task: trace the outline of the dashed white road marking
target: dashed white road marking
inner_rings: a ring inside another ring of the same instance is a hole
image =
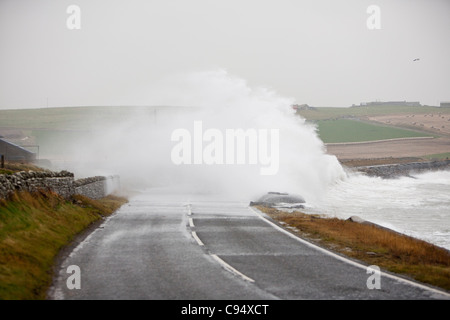
[[[193,220],[194,219],[190,218],[187,220],[189,221],[189,225],[191,228],[196,226],[194,224],[193,221]]]
[[[187,215],[190,216],[192,215],[191,205],[189,204],[187,207],[188,210]]]

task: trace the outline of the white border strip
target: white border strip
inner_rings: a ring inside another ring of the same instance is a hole
[[[199,246],[204,246],[203,242],[202,242],[198,236],[195,231],[192,231],[192,235],[194,239],[195,239]]]
[[[286,234],[292,238],[310,247],[344,262],[354,266],[362,269],[367,270],[368,266],[366,266],[346,258],[313,244],[291,233],[272,222],[265,217],[256,209],[252,207],[248,207],[252,211],[261,219],[278,230]],[[396,281],[405,283],[409,285],[441,295],[447,298],[450,298],[450,293],[429,287],[425,285],[392,275],[381,271],[380,274],[386,277],[396,280]]]
[[[252,279],[243,274],[234,268],[216,255],[215,254],[211,254],[212,257],[227,270],[236,275],[240,277],[246,281],[254,283],[256,281]]]

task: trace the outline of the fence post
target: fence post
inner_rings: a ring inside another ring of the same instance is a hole
[[[1,155],[1,168],[4,168],[4,163],[5,159],[4,155]]]

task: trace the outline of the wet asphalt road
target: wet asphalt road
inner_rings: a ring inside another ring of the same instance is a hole
[[[223,201],[220,197],[175,195],[149,191],[134,197],[77,246],[61,265],[53,286],[49,294],[51,299],[147,299],[214,300],[329,299],[449,299],[450,295],[443,295],[436,290],[416,285],[383,275],[380,279],[380,289],[369,289],[367,285],[368,278],[372,276],[364,266],[342,260],[282,231],[249,207],[247,202]],[[72,274],[67,272],[70,265],[79,266],[81,289],[69,289],[66,282]]]

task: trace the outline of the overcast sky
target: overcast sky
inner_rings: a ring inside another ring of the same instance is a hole
[[[282,96],[292,98],[295,102],[318,106],[348,106],[365,101],[384,100],[398,100],[419,101],[424,104],[437,105],[441,101],[450,101],[450,0],[444,0],[243,0],[57,0],[0,0],[0,108],[36,108],[50,106],[115,105],[151,105],[159,101],[149,93],[162,79],[176,75],[220,69],[246,81],[250,87],[266,87]],[[80,29],[68,29],[66,22],[72,16],[65,11],[73,3],[81,8]],[[370,4],[380,7],[380,29],[370,30],[366,22],[372,15],[366,11]]]

